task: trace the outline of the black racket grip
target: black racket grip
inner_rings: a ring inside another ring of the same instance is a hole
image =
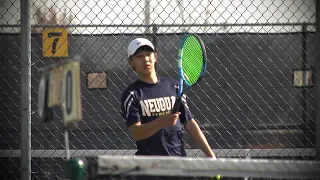
[[[174,105],[172,110],[171,113],[172,114],[177,113],[178,112],[182,101],[181,97],[177,97],[177,98]]]

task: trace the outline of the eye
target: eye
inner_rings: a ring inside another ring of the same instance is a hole
[[[138,54],[137,53],[136,58],[140,58],[144,56],[142,54]]]

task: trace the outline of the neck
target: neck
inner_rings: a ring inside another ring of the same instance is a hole
[[[154,84],[158,82],[158,78],[155,72],[147,75],[139,75],[139,80],[140,80],[147,83]]]

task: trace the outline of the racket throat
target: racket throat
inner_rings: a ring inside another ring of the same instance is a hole
[[[181,99],[182,96],[178,96],[176,99],[175,103],[172,109],[171,114],[177,113],[179,111],[182,100],[182,97]]]

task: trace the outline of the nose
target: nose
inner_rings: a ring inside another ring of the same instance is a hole
[[[150,61],[150,56],[146,55],[145,54],[144,59],[147,63],[148,62]]]

